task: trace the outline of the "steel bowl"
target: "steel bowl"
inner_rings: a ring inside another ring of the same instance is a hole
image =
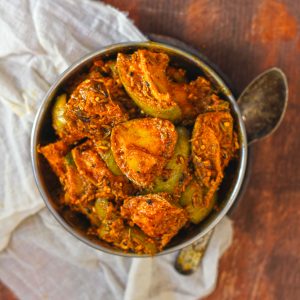
[[[49,210],[63,227],[73,235],[88,245],[102,251],[112,254],[130,257],[146,257],[150,255],[139,255],[117,249],[107,243],[96,238],[87,235],[86,231],[88,223],[84,216],[73,212],[66,208],[61,208],[58,201],[58,193],[61,187],[57,179],[51,170],[47,162],[43,156],[37,152],[38,145],[44,145],[57,139],[51,124],[51,112],[54,102],[55,97],[60,94],[63,86],[75,76],[89,67],[95,59],[109,59],[116,58],[117,53],[131,53],[138,49],[146,49],[164,52],[168,54],[172,65],[178,66],[187,70],[188,77],[192,79],[200,75],[205,77],[210,80],[223,99],[229,100],[231,107],[231,112],[235,121],[235,129],[237,130],[240,147],[238,154],[238,158],[231,162],[226,170],[223,182],[218,192],[218,211],[213,211],[204,221],[197,225],[193,225],[189,229],[180,231],[178,235],[174,237],[165,249],[155,255],[167,254],[183,248],[197,241],[217,225],[220,221],[227,213],[236,200],[244,179],[247,161],[247,137],[245,127],[239,107],[233,94],[224,81],[210,65],[202,59],[196,56],[175,47],[160,43],[150,42],[125,43],[113,45],[92,53],[85,56],[69,67],[64,73],[60,75],[56,81],[51,87],[44,98],[36,116],[32,130],[31,145],[31,154],[33,170],[37,186]]]

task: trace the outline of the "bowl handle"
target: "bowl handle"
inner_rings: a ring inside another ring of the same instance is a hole
[[[176,270],[180,273],[184,275],[188,275],[191,274],[196,271],[201,262],[212,236],[214,229],[212,229],[197,241],[195,242],[191,245],[186,247],[180,251],[179,252],[176,259],[175,266]]]

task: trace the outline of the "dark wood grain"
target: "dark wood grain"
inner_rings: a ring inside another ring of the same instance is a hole
[[[124,11],[129,11],[129,16],[142,31],[168,35],[179,39],[196,48],[217,64],[229,78],[238,93],[257,75],[269,67],[276,66],[281,67],[288,76],[290,93],[288,109],[282,125],[275,134],[253,146],[253,160],[252,173],[247,191],[232,214],[235,228],[234,243],[221,260],[219,276],[216,289],[207,299],[233,300],[238,299],[282,299],[295,300],[300,299],[300,260],[299,256],[300,244],[300,211],[299,207],[300,193],[300,86],[299,82],[300,74],[300,1],[290,0],[282,1],[276,0],[213,0],[155,0],[108,0],[104,2],[111,4]],[[0,300],[15,299],[0,284]]]

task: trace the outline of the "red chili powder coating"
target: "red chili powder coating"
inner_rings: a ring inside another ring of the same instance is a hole
[[[285,5],[275,0],[264,0],[260,5],[257,13],[254,18],[252,23],[251,34],[252,39],[260,42],[265,43],[276,40],[282,40],[286,41],[295,38],[297,33],[297,22],[294,16],[289,13]]]

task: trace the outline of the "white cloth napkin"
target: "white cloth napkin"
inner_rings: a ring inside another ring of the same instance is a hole
[[[228,219],[224,219],[217,227],[201,266],[197,272],[189,276],[184,276],[177,273],[173,266],[176,254],[146,259],[131,259],[108,255],[95,250],[77,240],[63,229],[44,208],[44,204],[36,188],[31,168],[30,155],[30,133],[35,114],[47,90],[58,75],[72,63],[85,54],[110,44],[128,41],[140,41],[146,39],[124,14],[109,6],[94,1],[56,0],[49,1],[35,0],[0,1],[0,185],[0,261],[0,279],[11,288],[20,299],[124,299],[128,300],[153,299],[198,299],[210,293],[215,286],[219,258],[232,242],[232,225]]]

